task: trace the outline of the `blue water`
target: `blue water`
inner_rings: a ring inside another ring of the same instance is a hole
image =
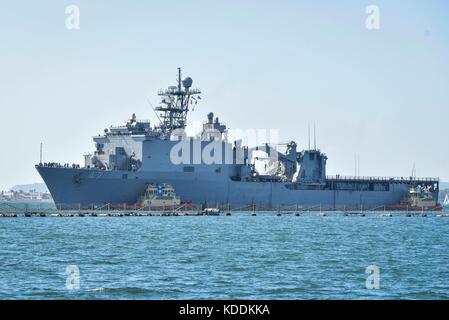
[[[403,217],[382,218],[377,215],[362,217],[326,216],[280,216],[262,213],[255,217],[247,215],[183,217],[142,217],[0,218],[0,299],[445,299],[449,298],[449,218],[435,217]],[[380,269],[380,289],[368,290],[365,286],[366,276],[365,267],[376,264]],[[80,289],[66,289],[66,269],[67,265],[78,265],[80,272]]]

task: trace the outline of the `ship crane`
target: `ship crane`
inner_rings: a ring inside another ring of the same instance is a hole
[[[277,167],[274,175],[282,177],[285,181],[292,181],[293,177],[297,170],[297,154],[296,150],[297,144],[293,141],[288,142],[272,143],[266,143],[265,145],[256,147],[256,151],[260,150],[266,153],[269,157],[256,157],[255,160],[267,160],[271,164],[275,163]],[[287,146],[287,149],[285,153],[280,152],[274,147],[279,145]]]

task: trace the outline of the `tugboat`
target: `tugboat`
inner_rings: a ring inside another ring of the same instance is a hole
[[[140,197],[138,205],[142,208],[175,208],[181,206],[181,199],[177,196],[173,187],[169,184],[164,183],[162,184],[149,184],[146,189],[142,196]]]
[[[401,203],[397,205],[392,205],[386,207],[390,210],[413,211],[438,211],[442,210],[442,205],[437,202],[432,195],[428,187],[421,188],[423,187],[417,186],[419,187],[413,187],[409,189],[409,193],[401,199]]]

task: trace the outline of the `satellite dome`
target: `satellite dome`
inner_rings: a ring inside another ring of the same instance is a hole
[[[182,82],[183,86],[186,88],[187,88],[191,87],[193,82],[192,78],[188,77],[186,77]]]

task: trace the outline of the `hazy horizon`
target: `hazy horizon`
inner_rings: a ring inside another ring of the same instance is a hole
[[[315,1],[311,3],[300,1],[228,1],[224,2],[196,1],[175,3],[150,1],[146,2],[93,1],[48,1],[35,2],[18,0],[0,3],[0,35],[2,39],[0,85],[2,152],[0,159],[0,191],[16,185],[42,182],[34,167],[39,161],[39,143],[44,142],[44,162],[83,163],[83,154],[94,150],[93,137],[111,125],[121,124],[135,112],[139,118],[157,120],[147,100],[154,106],[158,104],[157,91],[175,83],[177,66],[183,67],[183,75],[193,77],[194,85],[203,91],[201,103],[189,116],[189,124],[204,120],[210,110],[231,128],[279,129],[280,141],[295,140],[300,150],[307,147],[308,124],[316,123],[318,147],[328,155],[327,174],[354,175],[354,159],[358,156],[361,176],[410,176],[415,165],[417,176],[436,177],[449,182],[449,149],[445,143],[448,134],[449,102],[449,3],[444,1],[409,2],[373,1]],[[72,4],[80,8],[80,30],[67,30],[65,7]],[[380,30],[368,30],[365,25],[368,15],[365,11],[370,4],[380,8]]]

